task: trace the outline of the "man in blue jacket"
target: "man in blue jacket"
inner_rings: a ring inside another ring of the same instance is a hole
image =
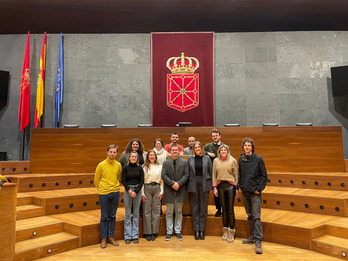
[[[242,148],[244,153],[240,155],[239,164],[239,175],[238,186],[242,193],[243,202],[248,219],[250,234],[247,239],[242,240],[243,244],[251,244],[255,243],[255,254],[263,254],[262,245],[263,231],[260,217],[261,215],[261,193],[265,188],[267,181],[267,173],[263,159],[254,152],[255,147],[252,138],[245,138],[242,143]]]

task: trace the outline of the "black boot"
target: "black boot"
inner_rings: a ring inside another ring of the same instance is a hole
[[[204,231],[198,231],[200,232],[199,235],[200,240],[204,240],[205,238]]]
[[[151,234],[146,234],[146,239],[147,241],[151,241]]]
[[[194,236],[195,240],[199,240],[200,236],[200,235],[199,231],[195,231],[195,232]]]
[[[221,210],[217,210],[215,214],[215,217],[220,217],[222,214]]]

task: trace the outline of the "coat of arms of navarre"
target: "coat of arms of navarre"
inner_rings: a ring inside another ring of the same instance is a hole
[[[199,62],[197,58],[191,57],[186,57],[182,51],[181,57],[172,57],[168,59],[166,65],[169,70],[171,70],[172,74],[167,74],[167,105],[172,108],[181,112],[185,112],[198,106],[199,104],[199,75],[194,73],[199,67]]]

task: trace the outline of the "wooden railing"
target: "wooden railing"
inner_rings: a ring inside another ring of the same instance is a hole
[[[0,187],[0,219],[1,243],[0,260],[14,260],[15,254],[15,248],[16,226],[16,222],[17,188],[17,184],[13,183],[6,183]]]

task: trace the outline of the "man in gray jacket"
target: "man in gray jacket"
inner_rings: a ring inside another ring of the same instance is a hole
[[[184,239],[181,234],[182,222],[182,211],[183,203],[187,202],[186,187],[186,183],[189,177],[189,171],[187,161],[179,157],[179,149],[177,144],[172,144],[170,148],[170,152],[172,157],[164,161],[162,168],[161,176],[164,183],[164,189],[163,200],[166,204],[167,209],[166,216],[166,224],[167,234],[165,238],[166,242],[170,240],[173,234],[173,214],[175,210],[175,218],[174,229],[175,235],[180,241]]]

